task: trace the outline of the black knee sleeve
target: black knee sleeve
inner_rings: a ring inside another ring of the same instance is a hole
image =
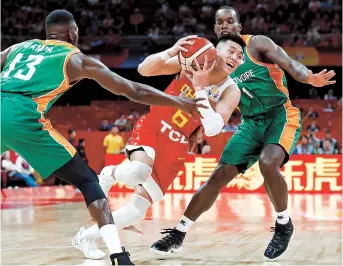
[[[97,175],[85,162],[78,153],[72,159],[63,166],[57,170],[53,174],[57,177],[70,183],[77,187],[82,193],[86,201],[87,207],[93,202],[99,199],[105,199],[106,197],[99,184],[99,180]]]

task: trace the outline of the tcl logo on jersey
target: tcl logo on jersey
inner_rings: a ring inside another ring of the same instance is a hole
[[[173,142],[178,142],[186,144],[188,143],[185,136],[178,132],[172,129],[172,126],[165,122],[166,121],[161,120],[161,124],[163,125],[160,131],[163,133],[165,133],[169,128],[169,133],[168,135],[170,140],[175,141]]]

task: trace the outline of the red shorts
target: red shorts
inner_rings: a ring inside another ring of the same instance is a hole
[[[154,180],[164,194],[177,176],[178,173],[184,164],[189,148],[189,144],[187,143],[174,142],[168,137],[168,133],[162,133],[161,129],[163,125],[147,115],[141,117],[137,122],[134,128],[130,139],[126,147],[128,151],[142,147],[145,151],[154,161],[152,176]]]

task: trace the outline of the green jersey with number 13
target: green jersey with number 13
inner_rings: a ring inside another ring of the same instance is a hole
[[[1,74],[1,92],[19,94],[33,98],[46,98],[47,103],[45,111],[48,111],[53,103],[70,87],[68,78],[66,72],[67,63],[71,55],[80,52],[78,48],[64,41],[50,40],[40,40],[36,39],[26,41],[18,44],[10,51]]]

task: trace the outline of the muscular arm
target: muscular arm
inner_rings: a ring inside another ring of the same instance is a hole
[[[277,64],[279,66],[284,70],[288,72],[293,78],[300,82],[304,83],[308,83],[309,69],[304,65],[297,61],[290,58],[287,54],[281,47],[277,45],[268,37],[259,35],[253,38],[252,41],[253,45],[257,52],[265,57],[273,63]]]
[[[178,61],[178,57],[176,56],[175,56],[164,61],[160,58],[161,53],[157,53],[149,56],[138,66],[138,72],[143,76],[150,76],[165,75],[169,75],[176,74],[180,72],[181,72],[181,67]]]
[[[158,105],[169,106],[184,109],[181,105],[181,99],[164,93],[157,90],[150,86],[128,80],[111,71],[103,64],[99,61],[80,53],[72,56],[68,64],[67,69],[68,76],[71,81],[82,80],[80,79],[86,78],[93,79],[103,87],[113,93],[119,95],[125,96],[131,100],[134,101],[149,105]]]
[[[217,103],[215,109],[216,112],[220,114],[225,122],[227,122],[238,105],[240,100],[241,93],[237,85],[233,84],[228,87],[222,94],[220,99]]]

